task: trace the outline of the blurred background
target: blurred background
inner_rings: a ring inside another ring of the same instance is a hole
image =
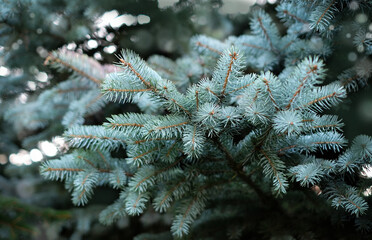
[[[249,32],[249,20],[252,9],[263,8],[270,13],[274,13],[277,0],[213,0],[197,1],[175,0],[128,0],[124,1],[104,0],[0,0],[0,239],[103,239],[129,239],[146,229],[167,229],[170,222],[169,215],[161,216],[150,212],[139,218],[124,219],[113,226],[107,227],[100,225],[97,220],[97,213],[106,205],[114,200],[118,193],[108,188],[99,188],[86,208],[77,208],[72,205],[69,194],[64,188],[63,184],[43,180],[39,175],[38,168],[41,161],[53,158],[67,151],[68,147],[61,136],[64,130],[61,124],[44,125],[39,122],[25,124],[25,118],[37,110],[30,108],[9,123],[6,112],[16,106],[26,104],[35,99],[40,93],[65,80],[69,74],[62,74],[44,64],[45,59],[53,49],[63,48],[90,56],[102,64],[111,64],[116,61],[121,49],[132,49],[145,59],[152,55],[157,54],[174,59],[188,53],[190,37],[201,34],[223,40],[232,35],[238,36]],[[349,140],[360,134],[372,135],[372,98],[371,89],[368,85],[355,93],[351,93],[349,98],[331,112],[340,116],[345,122],[344,133]],[[331,83],[345,69],[355,65],[362,65],[361,70],[368,79],[372,73],[372,61],[363,55],[363,50],[355,47],[349,32],[354,26],[350,23],[338,33],[342,37],[334,46],[334,54],[325,62],[329,69],[327,79]],[[135,109],[135,106],[110,104],[105,110],[87,118],[86,122],[91,125],[100,124],[111,114]],[[368,16],[362,13],[349,16],[350,20],[365,24],[368,20]],[[273,15],[283,32],[286,30]],[[372,34],[372,23],[367,34]]]

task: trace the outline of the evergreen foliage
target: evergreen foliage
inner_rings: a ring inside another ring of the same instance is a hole
[[[78,206],[86,205],[98,187],[107,186],[120,192],[116,200],[99,213],[99,222],[108,225],[127,217],[136,217],[152,211],[171,214],[170,233],[142,233],[134,239],[242,239],[283,238],[326,239],[330,236],[343,237],[345,232],[350,231],[347,236],[370,236],[371,223],[368,192],[372,183],[360,173],[372,164],[372,136],[360,135],[349,142],[343,135],[344,122],[330,111],[341,103],[351,92],[366,86],[370,71],[359,64],[338,73],[337,80],[331,81],[327,78],[328,60],[333,57],[334,45],[341,28],[341,23],[358,2],[358,8],[371,16],[372,6],[368,1],[322,0],[311,1],[283,0],[274,8],[282,24],[278,25],[275,17],[256,7],[250,18],[250,32],[239,36],[231,36],[223,41],[203,35],[192,36],[189,44],[190,52],[176,60],[155,54],[146,61],[132,50],[121,50],[114,65],[104,65],[86,55],[61,48],[50,53],[43,63],[61,73],[68,73],[67,78],[39,94],[25,104],[6,108],[5,119],[14,123],[18,130],[42,131],[38,137],[33,136],[33,142],[62,129],[71,149],[57,159],[44,161],[40,169],[41,176],[51,180],[64,181],[73,203]],[[353,29],[353,45],[367,60],[372,53],[372,43],[367,34],[369,20]],[[123,112],[110,115],[102,125],[90,125],[87,118],[115,104],[137,104],[139,112]],[[311,222],[314,213],[319,215],[319,224],[330,225],[326,231],[313,229],[305,224],[297,227],[296,221]],[[12,91],[17,92],[17,79],[9,78],[15,87]]]
[[[268,209],[274,209],[287,217],[292,217],[275,196],[289,194],[298,183],[304,191],[311,187],[336,208],[342,208],[357,221],[368,209],[368,204],[356,187],[345,182],[346,176],[357,174],[372,161],[372,138],[363,135],[356,138],[349,148],[341,130],[343,123],[337,116],[324,114],[325,110],[337,105],[346,97],[349,87],[340,80],[325,85],[326,69],[323,59],[331,54],[331,47],[327,37],[332,37],[331,23],[339,10],[335,1],[323,1],[311,3],[299,1],[285,1],[277,7],[278,15],[288,28],[286,35],[282,36],[268,14],[260,10],[253,13],[250,25],[252,34],[229,38],[224,43],[202,35],[194,37],[190,43],[195,51],[190,55],[198,58],[189,63],[198,67],[190,68],[188,76],[199,76],[200,81],[195,82],[189,77],[180,81],[184,60],[191,61],[189,57],[174,62],[163,57],[151,57],[148,64],[131,50],[123,50],[119,56],[118,71],[109,75],[102,84],[102,92],[110,101],[123,103],[132,102],[138,97],[144,102],[157,102],[157,113],[153,115],[133,113],[114,115],[102,126],[84,126],[69,129],[65,134],[73,148],[100,150],[112,152],[118,149],[119,144],[126,149],[127,157],[123,166],[115,165],[117,171],[127,172],[126,167],[132,169],[131,175],[126,175],[127,184],[113,185],[121,190],[120,199],[101,213],[101,222],[111,223],[120,216],[129,215],[134,216],[142,214],[151,203],[156,211],[163,212],[174,206],[174,214],[171,230],[174,237],[182,238],[189,234],[196,219],[205,212],[226,209],[231,196],[220,195],[228,190],[240,188],[240,198],[253,191]],[[68,159],[52,160],[44,163],[40,171],[48,178],[73,181],[72,199],[77,204],[85,203],[95,185],[106,181],[98,179],[100,170],[95,166],[82,165],[81,158],[68,154]],[[284,59],[284,68],[277,75],[267,70],[275,69]],[[203,219],[204,225],[217,220],[214,216]],[[245,74],[248,66],[262,72]],[[323,156],[332,152],[334,157],[330,160]],[[207,210],[210,202],[216,202],[213,208]],[[314,48],[309,44],[316,38]],[[57,173],[49,170],[58,168]]]
[[[32,171],[38,168],[39,163],[34,163],[28,168],[19,168],[22,174],[15,176],[13,171],[10,175],[5,173],[13,164],[1,165],[8,159],[12,162],[12,158],[21,148],[29,150],[40,145],[40,141],[51,140],[54,136],[61,135],[66,128],[84,124],[101,123],[104,115],[110,115],[111,106],[105,108],[107,100],[101,97],[99,85],[94,79],[103,80],[107,72],[113,71],[112,65],[106,65],[101,62],[111,63],[115,58],[114,54],[107,53],[107,48],[123,44],[146,55],[153,53],[179,54],[186,49],[189,37],[202,28],[208,32],[209,28],[189,21],[194,4],[181,2],[170,8],[161,8],[156,0],[143,0],[139,5],[137,0],[121,1],[111,0],[107,1],[35,0],[0,0],[0,177],[13,179],[0,187],[1,199],[11,196],[19,200],[19,211],[14,211],[3,204],[0,209],[0,238],[35,239],[80,239],[84,238],[101,239],[108,235],[113,238],[124,228],[131,229],[131,224],[116,223],[114,227],[97,226],[98,211],[101,207],[89,206],[83,209],[72,209],[60,185],[42,180],[38,171]],[[73,214],[69,220],[62,223],[42,215],[34,222],[33,212],[26,209],[32,206],[39,206],[38,211],[42,212],[43,207],[70,209]],[[116,14],[120,19],[130,17],[136,19],[132,25],[123,24],[118,27],[108,24],[104,26],[98,22],[101,17]],[[199,8],[198,18],[208,12],[208,18],[217,23],[226,22],[226,18],[209,8],[210,1],[206,1]],[[37,231],[23,232],[16,226],[8,228],[8,213],[18,221],[26,224]],[[32,193],[37,200],[31,200],[29,196],[24,198],[16,194],[20,191],[17,187],[25,185],[29,186],[25,192]],[[156,104],[139,106],[147,111],[156,111]],[[130,239],[136,234],[136,230],[119,236]],[[99,46],[91,48],[88,44],[90,40],[96,41]],[[43,183],[35,190],[34,182]],[[109,181],[117,182],[113,174]],[[123,177],[121,171],[116,171],[119,177]],[[177,26],[178,32],[170,31]],[[111,190],[109,197],[116,194]],[[25,214],[20,214],[22,207]],[[151,16],[151,27],[148,22]],[[54,202],[49,200],[55,196]],[[157,33],[162,29],[162,34]],[[147,22],[141,21],[145,18]]]

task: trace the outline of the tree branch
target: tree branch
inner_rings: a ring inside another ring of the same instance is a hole
[[[268,202],[267,200],[268,198],[264,192],[252,181],[250,177],[246,175],[243,171],[243,167],[235,162],[233,157],[231,154],[220,141],[220,140],[216,138],[212,138],[214,142],[218,147],[225,155],[228,162],[229,167],[235,171],[238,177],[250,186],[256,193],[262,202],[266,203]]]
[[[226,147],[222,144],[220,140],[216,138],[211,139],[225,155],[228,163],[229,167],[235,171],[238,177],[250,186],[254,191],[262,202],[263,203],[278,211],[283,215],[288,217],[287,214],[282,208],[276,199],[262,191],[260,187],[255,184],[251,179],[250,176],[246,175],[243,170],[243,166],[235,162],[233,157]]]

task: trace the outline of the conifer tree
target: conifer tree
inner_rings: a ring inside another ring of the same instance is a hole
[[[372,181],[360,174],[372,163],[372,138],[364,133],[348,141],[343,134],[344,122],[329,110],[340,105],[351,92],[365,86],[370,75],[367,64],[363,66],[360,62],[346,70],[330,69],[338,75],[337,80],[329,81],[326,70],[332,65],[328,60],[334,57],[335,42],[340,39],[341,28],[351,25],[347,17],[353,12],[362,12],[370,17],[372,4],[367,1],[306,1],[288,0],[279,2],[275,10],[285,30],[278,27],[274,17],[257,7],[252,13],[250,21],[250,34],[229,37],[222,41],[200,34],[190,40],[190,52],[175,61],[160,55],[151,56],[146,62],[132,50],[122,50],[114,66],[103,66],[86,56],[61,49],[51,53],[45,62],[59,69],[72,71],[69,79],[40,95],[35,102],[27,103],[39,110],[43,104],[46,111],[34,115],[39,118],[63,119],[64,135],[72,150],[59,158],[43,162],[39,172],[48,179],[64,181],[75,205],[86,205],[94,196],[94,190],[100,186],[108,186],[121,192],[119,198],[100,213],[99,218],[103,224],[110,224],[124,217],[141,215],[152,209],[160,213],[172,213],[170,232],[141,234],[135,239],[239,239],[290,238],[318,239],[368,237],[371,225],[368,190]],[[109,106],[112,102],[124,104],[135,103],[141,112],[124,112],[107,117],[102,125],[84,125],[85,117]],[[367,22],[356,24],[352,33],[354,47],[360,52],[360,58],[368,63],[372,48]],[[47,111],[63,101],[67,101],[62,109],[53,111],[54,116]],[[8,119],[13,119],[15,108],[7,112]]]

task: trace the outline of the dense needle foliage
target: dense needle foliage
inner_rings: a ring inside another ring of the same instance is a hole
[[[330,61],[337,53],[336,42],[342,39],[340,32],[352,25],[347,17],[355,10],[371,17],[372,5],[367,1],[304,1],[288,0],[279,2],[275,8],[276,17],[258,8],[254,8],[250,17],[249,34],[228,37],[222,41],[201,34],[191,38],[188,53],[175,60],[161,55],[154,55],[145,60],[131,50],[121,50],[114,64],[102,64],[86,55],[63,48],[50,53],[44,63],[60,72],[69,71],[67,79],[44,91],[32,101],[6,111],[5,118],[9,120],[24,116],[19,124],[35,129],[57,126],[65,130],[63,135],[71,149],[57,159],[44,161],[40,169],[41,175],[50,180],[62,180],[71,194],[73,203],[78,206],[86,205],[94,196],[94,190],[101,186],[107,186],[121,193],[115,201],[98,214],[100,222],[107,225],[131,216],[137,216],[150,212],[168,213],[172,217],[169,232],[140,234],[136,239],[227,239],[300,238],[309,239],[370,237],[371,217],[368,190],[372,183],[362,172],[371,165],[372,157],[372,138],[364,133],[348,141],[343,134],[344,122],[330,110],[341,105],[350,93],[366,86],[370,74],[372,47],[370,19],[361,24],[354,23],[349,38],[353,37],[353,45],[360,53],[362,60],[347,69],[332,68]],[[126,111],[109,115],[100,125],[83,125],[90,116],[102,111],[116,103],[137,105],[135,112]],[[333,80],[327,79],[328,68],[339,77]]]

